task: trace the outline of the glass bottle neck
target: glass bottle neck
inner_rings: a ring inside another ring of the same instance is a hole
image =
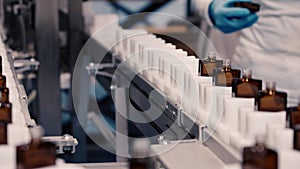
[[[243,81],[248,82],[250,78],[251,79],[252,78],[248,76],[244,76],[242,77]]]
[[[31,140],[31,144],[34,145],[39,145],[41,142],[41,140],[36,138],[34,138]]]
[[[255,140],[256,138],[255,147],[255,151],[260,152],[264,151],[266,148],[265,141],[265,137],[266,139],[265,135],[259,134],[257,134]]]
[[[1,89],[0,95],[1,93],[0,98],[1,96],[0,101],[1,102],[5,102],[5,103],[9,102],[9,92],[8,88],[4,88],[2,89]]]
[[[209,55],[207,59],[207,61],[211,62],[215,62],[216,60],[216,56],[211,56]]]
[[[216,61],[216,57],[217,55],[216,51],[212,50],[208,53],[207,61],[213,62]]]
[[[270,94],[274,93],[276,90],[276,83],[274,82],[266,82],[266,91]]]
[[[255,151],[259,152],[263,152],[266,148],[266,145],[263,143],[256,143],[255,146]]]
[[[231,69],[231,65],[223,65],[223,67],[222,67],[224,71],[230,71]]]
[[[252,70],[250,69],[243,69],[243,74],[242,78],[246,81],[248,81],[251,77],[252,79]]]
[[[266,88],[266,92],[270,95],[274,94],[276,90],[273,88]]]
[[[227,59],[223,61],[223,66],[222,66],[224,71],[230,71],[231,69],[231,64],[230,59]]]

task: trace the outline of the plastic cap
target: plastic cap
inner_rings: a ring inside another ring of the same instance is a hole
[[[276,82],[274,81],[268,81],[264,82],[266,83],[266,89],[269,90],[275,90],[276,88]]]
[[[229,59],[225,59],[223,62],[223,66],[230,67],[231,63],[231,60]]]
[[[215,50],[212,50],[208,52],[208,59],[216,59],[217,53]]]
[[[257,144],[264,144],[266,139],[266,138],[265,134],[258,134],[255,136],[255,140]]]
[[[243,69],[243,77],[250,77],[248,78],[252,77],[252,70],[248,68],[249,69]]]
[[[44,130],[41,126],[37,126],[35,127],[29,128],[30,133],[32,138],[32,140],[39,139],[44,135]]]

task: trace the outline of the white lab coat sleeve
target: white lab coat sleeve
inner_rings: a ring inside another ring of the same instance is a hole
[[[209,26],[214,26],[209,16],[208,10],[209,8],[210,3],[214,0],[193,0],[193,4],[194,4],[197,10],[199,15],[206,20]]]

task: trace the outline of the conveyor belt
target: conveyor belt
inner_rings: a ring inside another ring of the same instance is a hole
[[[4,43],[0,39],[0,54],[2,57],[2,63],[3,73],[6,77],[7,82],[6,84],[9,89],[9,100],[12,104],[12,124],[8,124],[7,130],[8,136],[8,145],[0,145],[0,160],[1,168],[12,169],[16,168],[16,146],[29,143],[31,138],[28,127],[33,127],[37,124],[31,118],[28,109],[27,101],[27,97],[23,86],[19,84],[15,71],[13,64],[12,56],[7,55],[7,52]],[[66,166],[62,160],[58,159],[56,166],[44,167],[47,168],[56,169],[69,167],[73,169],[82,169],[84,168],[74,164]]]

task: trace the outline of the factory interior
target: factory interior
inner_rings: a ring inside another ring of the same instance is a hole
[[[268,69],[264,64],[256,65],[257,61],[237,58],[239,52],[251,55],[249,51],[256,48],[250,45],[245,47],[246,38],[262,41],[272,44],[272,40],[268,39],[272,31],[266,33],[266,38],[247,35],[256,33],[263,36],[259,31],[269,6],[268,2],[263,2],[259,5],[229,7],[247,10],[252,17],[259,15],[260,19],[254,25],[240,26],[239,30],[223,29],[221,24],[230,22],[217,22],[221,15],[217,4],[228,0],[59,0],[0,0],[0,167],[4,169],[29,169],[33,168],[50,169],[300,169],[300,100],[299,65],[300,52],[294,56],[296,61],[282,60],[280,64],[285,65],[276,69]],[[287,88],[295,91],[286,89],[280,76],[284,76],[286,68],[292,66],[294,75],[288,76]],[[274,52],[287,54],[279,50],[271,50],[264,48],[266,54]],[[265,78],[262,71],[271,72],[272,76]],[[199,2],[207,6],[211,2],[207,10],[202,9]],[[255,66],[239,64],[238,59]],[[242,18],[231,17],[233,23]],[[287,67],[287,62],[294,65]],[[263,46],[267,44],[255,43]],[[293,45],[288,49],[293,50]],[[239,0],[229,0],[235,2]]]

